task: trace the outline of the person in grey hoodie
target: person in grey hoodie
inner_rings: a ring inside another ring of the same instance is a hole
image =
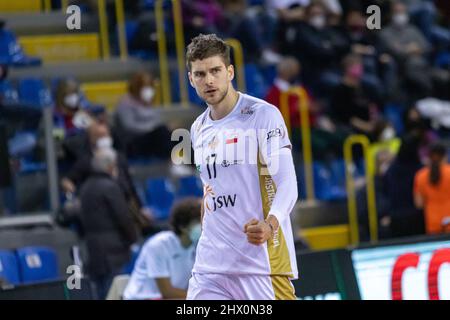
[[[164,123],[161,116],[161,109],[155,107],[154,103],[155,99],[155,80],[151,74],[146,72],[138,72],[132,76],[129,82],[128,93],[121,98],[116,109],[115,120],[115,125],[119,135],[123,140],[128,156],[134,157],[145,156],[153,156],[164,159],[169,159],[172,145],[170,132]]]

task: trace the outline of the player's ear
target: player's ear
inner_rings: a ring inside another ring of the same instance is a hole
[[[234,78],[235,73],[234,71],[234,67],[231,63],[227,68],[228,76],[230,81],[232,81]]]
[[[195,87],[193,83],[192,76],[191,72],[188,72],[188,78],[191,86],[195,89]]]

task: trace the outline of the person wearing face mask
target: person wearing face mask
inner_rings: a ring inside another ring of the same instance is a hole
[[[164,124],[161,117],[160,109],[155,107],[155,85],[156,81],[150,73],[146,72],[138,72],[132,76],[129,82],[128,93],[120,99],[116,110],[115,119],[115,126],[118,131],[118,136],[122,137],[122,142],[126,149],[127,155],[132,157],[145,156],[154,156],[165,159],[170,157],[171,145],[170,133],[168,129]]]
[[[345,138],[341,133],[330,121],[327,116],[321,113],[319,104],[307,89],[307,102],[309,109],[309,120],[311,131],[312,146],[315,158],[322,159],[328,152],[341,152],[336,150],[336,146],[340,146]],[[306,89],[299,81],[301,70],[301,66],[297,59],[287,56],[277,66],[277,75],[272,85],[269,89],[264,99],[265,100],[280,109],[280,100],[282,92],[286,91],[293,87],[299,87]],[[301,122],[301,115],[299,109],[299,104],[298,97],[294,95],[290,95],[288,101],[290,116],[290,121],[292,132],[293,145],[297,147],[301,144],[300,138]]]
[[[333,117],[337,122],[348,127],[351,131],[368,135],[373,140],[377,139],[377,133],[379,126],[378,124],[380,120],[378,108],[375,100],[370,97],[365,87],[360,83],[364,72],[361,57],[350,53],[343,61],[344,75],[340,84],[336,87],[331,100],[331,105]]]
[[[78,84],[73,78],[66,78],[60,80],[57,84],[55,95],[55,107],[54,111],[55,127],[60,128],[64,130],[64,135],[67,136],[78,133],[88,127],[94,119],[82,106],[82,99]]]
[[[431,73],[429,64],[426,55],[430,52],[431,46],[419,29],[410,23],[407,8],[401,1],[394,1],[392,5],[392,14],[390,23],[379,32],[379,48],[381,52],[385,52],[391,55],[395,60],[399,67],[399,71],[401,79],[404,84],[405,90],[414,99],[418,99],[426,96],[431,93],[432,88]]]
[[[86,140],[83,146],[79,148],[77,160],[74,164],[64,176],[61,181],[61,185],[63,192],[67,195],[73,195],[77,194],[81,186],[93,173],[93,169],[91,164],[94,153],[99,150],[113,149],[113,140],[109,129],[105,124],[94,122],[87,130]],[[118,151],[117,156],[117,162],[118,174],[117,181],[126,198],[128,206],[133,217],[137,228],[144,236],[155,233],[160,230],[154,228],[152,214],[149,209],[144,207],[138,195],[130,174],[126,157]]]
[[[326,72],[330,72],[338,69],[338,65],[336,62],[340,60],[344,53],[348,51],[348,41],[331,28],[328,21],[329,12],[321,1],[312,1],[305,9],[305,20],[296,24],[294,28],[290,31],[290,35],[286,39],[286,45],[283,54],[295,56],[301,63],[303,67],[303,78],[306,85],[311,88],[316,88],[320,85],[322,76]],[[314,92],[316,95],[320,92]],[[324,94],[323,90],[320,95]]]
[[[81,225],[83,232],[83,238],[87,254],[87,273],[96,285],[98,299],[104,299],[115,275],[119,274],[131,257],[130,246],[138,240],[136,229],[131,215],[128,210],[126,198],[118,182],[117,152],[110,148],[103,148],[95,151],[91,162],[93,172],[82,186],[80,192],[81,207],[80,214]]]
[[[194,263],[196,246],[201,234],[200,214],[201,206],[201,199],[197,198],[185,198],[174,205],[172,209],[170,221],[172,230],[168,231],[163,231],[155,235],[146,241],[142,248],[129,281],[125,289],[123,296],[124,300],[166,299],[185,299],[187,293],[188,283]]]

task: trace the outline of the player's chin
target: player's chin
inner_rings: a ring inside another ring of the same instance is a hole
[[[218,99],[216,97],[206,96],[202,98],[204,99],[203,100],[208,104],[212,104],[213,105],[217,103],[218,101]]]

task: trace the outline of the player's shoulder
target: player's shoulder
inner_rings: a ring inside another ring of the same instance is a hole
[[[191,134],[199,130],[204,123],[205,123],[209,109],[207,107],[206,110],[199,115],[194,121],[191,126]]]
[[[268,118],[281,115],[277,107],[264,100],[247,94],[243,94],[243,96],[240,113],[243,114],[254,114],[257,119],[261,119]]]
[[[171,246],[177,241],[176,237],[177,237],[175,233],[172,231],[162,231],[158,233],[149,238],[144,244],[143,249],[156,249],[167,248]]]

